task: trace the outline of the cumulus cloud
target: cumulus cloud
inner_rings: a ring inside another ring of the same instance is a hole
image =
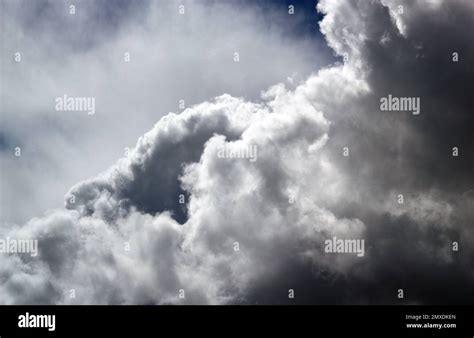
[[[286,7],[271,6],[263,12],[256,4],[245,5],[232,2],[194,1],[140,1],[123,0],[114,2],[81,0],[75,2],[75,15],[69,15],[70,2],[62,1],[6,1],[1,3],[2,72],[0,152],[5,177],[0,201],[2,220],[23,223],[47,209],[61,207],[64,193],[75,183],[95,175],[124,155],[124,148],[129,148],[162,117],[170,112],[181,113],[185,108],[227,92],[251,100],[258,100],[260,91],[289,77],[298,85],[314,70],[329,63],[333,58],[321,37],[296,36],[286,32],[296,21],[296,16],[289,16]],[[64,96],[95,97],[96,113],[91,116],[84,112],[55,111],[55,98]],[[16,146],[21,147],[23,156],[20,161],[12,155]],[[21,53],[22,62],[14,62],[16,52]],[[184,5],[185,14],[179,15],[179,5]],[[239,62],[233,62],[235,52],[239,53]],[[125,53],[130,56],[130,62],[125,61]],[[12,201],[25,201],[21,204]]]
[[[294,89],[277,83],[252,101],[226,94],[193,106],[178,114],[166,114],[127,154],[102,174],[75,184],[65,196],[65,210],[54,210],[21,226],[11,225],[3,230],[3,236],[38,238],[40,257],[2,255],[0,297],[7,304],[30,303],[177,304],[268,303],[361,304],[386,303],[469,303],[474,299],[472,258],[473,221],[472,140],[469,136],[471,99],[462,86],[467,86],[473,50],[467,35],[456,28],[461,24],[464,32],[472,31],[474,6],[468,1],[432,1],[423,6],[415,2],[321,0],[317,8],[326,15],[320,25],[330,47],[342,58],[341,62],[320,70]],[[421,114],[379,111],[379,99],[387,95],[421,97]],[[333,237],[365,240],[364,256],[326,253],[323,242]],[[243,156],[223,157],[218,154],[224,149]],[[459,52],[460,62],[452,62],[452,52]],[[397,289],[404,289],[405,299],[397,299]],[[452,157],[453,146],[460,148],[460,156]],[[245,154],[256,149],[255,161]],[[295,290],[295,299],[288,298],[288,289]],[[453,252],[453,241],[460,249]]]

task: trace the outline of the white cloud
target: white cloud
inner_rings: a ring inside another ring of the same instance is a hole
[[[4,8],[2,36],[3,82],[0,137],[6,138],[8,147],[1,153],[5,176],[17,178],[5,180],[1,200],[3,220],[23,222],[46,209],[60,207],[62,197],[67,189],[76,182],[95,175],[123,155],[125,147],[132,147],[138,137],[169,112],[181,113],[180,99],[187,107],[225,93],[248,99],[258,99],[260,91],[292,74],[297,84],[314,70],[328,63],[332,58],[323,41],[287,35],[282,27],[272,26],[270,18],[288,15],[284,6],[282,13],[269,11],[265,15],[254,6],[246,7],[228,4],[182,1],[186,8],[185,15],[179,15],[177,3],[163,1],[111,4],[106,1],[77,1],[75,15],[68,14],[68,3],[62,1],[51,3],[37,3],[9,1],[1,2]],[[55,111],[55,97],[70,96],[95,97],[96,114]],[[12,156],[14,146],[22,146],[23,155],[20,162]],[[22,52],[22,61],[16,64],[12,58],[16,51]],[[11,202],[7,195],[15,196],[14,200],[29,201],[21,206]],[[234,52],[239,52],[241,60],[237,63],[233,62]],[[124,52],[130,52],[131,62],[124,62]]]
[[[425,167],[432,159],[422,155],[432,135],[406,118],[382,115],[374,103],[385,89],[404,90],[402,66],[409,65],[414,46],[410,33],[418,25],[407,20],[405,35],[399,34],[387,8],[376,1],[347,2],[324,0],[318,6],[327,14],[321,26],[330,46],[339,54],[350,53],[348,62],[319,71],[291,91],[282,84],[273,85],[255,102],[226,94],[163,118],[141,138],[131,152],[102,174],[76,184],[66,196],[66,210],[54,211],[41,218],[33,219],[20,228],[7,229],[6,235],[18,236],[17,231],[40,240],[40,260],[3,256],[0,291],[4,303],[217,303],[256,302],[262,285],[289,280],[290,285],[299,282],[300,275],[287,276],[292,264],[311,270],[312,277],[303,281],[317,301],[323,298],[326,284],[335,285],[334,302],[373,302],[390,303],[396,301],[391,292],[405,282],[414,303],[434,302],[433,295],[444,287],[442,277],[449,273],[455,286],[472,284],[473,272],[468,260],[473,250],[464,245],[467,254],[454,257],[450,245],[459,236],[473,237],[465,222],[471,215],[472,198],[460,197],[447,181],[431,177]],[[366,239],[365,257],[324,254],[323,241],[331,237]],[[258,160],[220,158],[217,154],[222,146],[240,149],[257,146]],[[394,45],[401,56],[392,68],[384,68],[387,54]],[[463,288],[455,288],[449,297],[440,294],[441,300],[466,299]],[[407,190],[407,203],[399,210],[394,193]],[[180,192],[187,196],[186,214],[178,202]],[[77,299],[68,299],[68,289],[77,289]],[[350,147],[349,159],[342,155],[342,146]],[[432,294],[420,275],[431,280]],[[390,33],[391,40],[381,45],[379,40]],[[422,83],[410,83],[412,89],[424,88]],[[280,293],[285,297],[288,289],[264,291]],[[179,289],[185,290],[186,299],[179,299]],[[417,155],[423,165],[409,161]],[[452,5],[454,10],[465,5],[461,2]],[[130,243],[130,251],[125,250],[124,243]],[[19,292],[23,287],[35,292]],[[415,31],[427,37],[426,31]],[[419,183],[419,173],[425,174]]]

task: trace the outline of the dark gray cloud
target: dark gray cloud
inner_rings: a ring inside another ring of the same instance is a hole
[[[467,32],[472,31],[474,6],[468,1],[355,1],[322,0],[318,7],[325,15],[320,27],[330,47],[345,60],[317,72],[290,90],[280,83],[269,88],[255,103],[226,94],[161,119],[128,154],[102,174],[74,185],[66,196],[66,210],[55,210],[20,227],[12,225],[3,231],[5,235],[39,238],[41,253],[39,259],[2,256],[0,298],[5,303],[136,303],[143,304],[220,303],[407,304],[444,304],[471,303],[474,299],[473,240],[474,203],[472,169],[472,100],[468,94],[472,49]],[[380,111],[380,98],[389,95],[421,98],[421,114]],[[324,240],[334,237],[365,240],[365,256],[325,253]],[[254,146],[258,150],[255,162],[248,158],[221,158],[218,154],[222,148],[243,154]],[[459,156],[452,157],[452,146],[459,146]],[[459,52],[459,63],[452,62],[453,51]],[[185,205],[178,203],[181,192],[187,197]],[[404,289],[404,299],[397,299],[397,289]],[[70,289],[76,290],[77,298],[67,296]],[[295,299],[288,298],[289,288],[295,291]],[[458,242],[459,251],[452,251],[453,242]],[[343,147],[348,147],[349,156],[343,156]],[[20,293],[23,287],[34,291]],[[403,193],[403,204],[397,201]]]

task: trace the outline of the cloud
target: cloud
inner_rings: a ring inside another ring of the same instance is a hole
[[[65,196],[65,210],[54,210],[19,227],[12,225],[3,231],[5,236],[39,238],[40,258],[2,256],[0,294],[4,303],[158,304],[289,303],[342,304],[405,303],[448,304],[473,302],[472,240],[473,194],[471,140],[468,136],[470,99],[460,87],[470,85],[465,79],[472,72],[467,61],[452,63],[453,47],[468,61],[472,51],[468,36],[452,27],[462,22],[465,28],[474,24],[467,19],[474,9],[468,1],[431,2],[425,6],[404,1],[401,15],[398,2],[322,0],[317,7],[326,15],[320,25],[330,47],[346,60],[316,72],[294,89],[277,83],[252,101],[226,94],[162,118],[127,155],[102,174],[75,184]],[[379,111],[379,99],[389,94],[421,97],[421,114]],[[365,256],[325,253],[324,241],[333,237],[365,240]],[[243,156],[223,157],[218,155],[224,149]],[[451,155],[454,144],[462,150],[459,158]],[[397,289],[404,289],[405,299],[397,299]],[[246,155],[256,148],[256,161]],[[288,298],[288,289],[295,290],[295,299]],[[77,298],[70,298],[70,290],[74,288]],[[453,252],[453,242],[457,242],[459,250]]]
[[[2,220],[22,223],[48,209],[61,207],[63,194],[75,183],[96,175],[113,163],[162,117],[171,112],[180,113],[186,108],[224,93],[250,100],[258,100],[260,91],[290,76],[296,85],[303,81],[313,70],[330,63],[333,58],[319,33],[312,37],[290,35],[287,31],[293,24],[285,6],[269,6],[265,12],[256,5],[245,6],[228,2],[164,1],[142,1],[138,3],[129,0],[109,1],[76,1],[76,14],[69,15],[69,3],[65,1],[7,1],[2,2],[2,85],[2,104],[0,108],[2,150],[0,154],[3,165],[4,180],[0,200]],[[64,95],[96,98],[96,114],[55,110],[55,99]],[[16,146],[22,147],[20,162],[13,154]],[[21,53],[22,61],[18,63],[13,60],[16,51]],[[180,4],[185,5],[185,15],[179,15]],[[125,53],[130,53],[130,62],[124,62]],[[234,62],[235,52],[239,52],[239,62]],[[25,200],[24,206],[11,201]],[[284,23],[276,26],[273,21]]]

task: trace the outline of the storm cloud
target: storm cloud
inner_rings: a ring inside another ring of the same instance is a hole
[[[177,114],[165,114],[127,154],[104,172],[72,186],[65,196],[65,209],[52,210],[21,225],[5,224],[1,230],[2,237],[39,239],[39,257],[0,255],[0,300],[6,304],[56,303],[103,304],[393,304],[448,304],[471,303],[474,299],[473,232],[474,208],[472,85],[474,52],[469,33],[474,31],[474,5],[469,1],[357,1],[321,0],[316,8],[324,15],[319,28],[340,61],[319,69],[294,88],[279,82],[252,99],[224,94],[192,106]],[[361,257],[348,253],[326,253],[325,241],[333,238],[365,240],[365,252]],[[420,115],[405,111],[381,111],[380,99],[387,96],[420,98]],[[219,156],[222,149],[245,156]],[[255,161],[244,155],[256,148]]]

